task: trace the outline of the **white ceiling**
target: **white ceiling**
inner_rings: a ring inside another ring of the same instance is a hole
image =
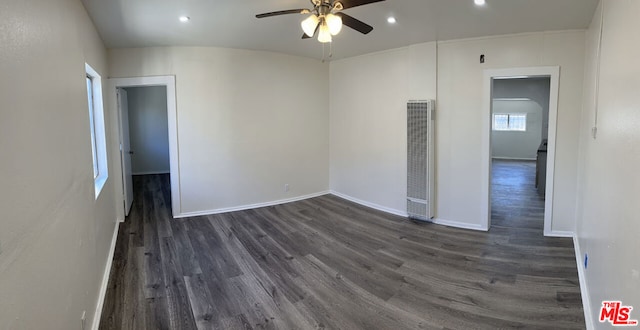
[[[279,10],[311,7],[309,0],[82,0],[108,48],[160,46],[212,46],[270,51],[315,58],[322,58],[322,45],[314,39],[301,40],[302,32],[299,24],[306,16],[294,14],[260,19],[255,18],[256,14]],[[424,42],[516,33],[585,28],[589,25],[598,0],[488,0],[484,7],[475,6],[473,0],[388,0],[345,10],[346,13],[373,26],[374,30],[367,36],[346,28],[333,40],[333,59],[342,58]],[[387,24],[386,18],[391,15],[395,16],[398,22],[394,25]],[[180,23],[177,18],[182,15],[190,16],[191,20],[187,23]]]

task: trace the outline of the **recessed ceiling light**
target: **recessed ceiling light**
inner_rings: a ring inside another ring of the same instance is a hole
[[[485,0],[474,0],[475,4],[479,6],[484,5],[485,5],[486,1],[485,3]]]
[[[395,17],[392,16],[387,18],[387,22],[391,24],[395,24],[397,21]]]
[[[190,17],[186,16],[180,16],[179,18],[180,22],[183,22],[184,23],[189,21],[190,19]]]

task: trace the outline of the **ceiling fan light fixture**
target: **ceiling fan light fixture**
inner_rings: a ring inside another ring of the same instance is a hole
[[[332,41],[332,37],[329,28],[326,23],[322,23],[319,30],[318,41],[321,43],[325,43],[330,42]]]
[[[328,14],[325,19],[326,19],[326,24],[328,27],[329,31],[331,35],[336,35],[341,31],[343,23],[342,24],[342,19],[340,16],[332,14]]]
[[[301,26],[305,34],[310,37],[313,37],[316,28],[319,22],[319,19],[314,13],[307,18],[301,22]]]

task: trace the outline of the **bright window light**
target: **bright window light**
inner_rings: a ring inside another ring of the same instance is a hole
[[[479,6],[484,5],[485,5],[486,1],[485,3],[485,0],[474,0],[475,4]]]
[[[95,198],[97,199],[108,178],[106,139],[105,123],[103,105],[101,77],[91,66],[85,64],[87,96],[89,117],[90,135],[92,154],[93,171],[92,171],[95,189]]]
[[[526,113],[522,114],[507,113],[503,113],[499,114],[493,114],[493,131],[519,131],[523,132],[526,131],[527,116]]]

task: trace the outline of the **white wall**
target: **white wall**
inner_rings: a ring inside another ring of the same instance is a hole
[[[147,87],[135,87],[125,88],[128,94],[128,103],[130,144],[131,150],[135,153],[131,155],[132,163],[132,171],[134,175],[139,174],[146,174],[169,173],[170,168],[169,159],[168,121],[167,110],[167,96],[166,87],[162,86],[151,86]]]
[[[178,138],[182,209],[183,215],[212,212],[259,203],[265,203],[327,191],[329,179],[328,72],[327,65],[316,60],[273,53],[217,48],[180,47],[115,49],[109,51],[111,77],[176,75]],[[284,192],[284,184],[289,184],[290,191]]]
[[[638,255],[640,244],[637,237],[640,232],[640,222],[638,218],[638,202],[640,198],[640,128],[640,102],[637,95],[640,90],[640,46],[637,42],[640,25],[636,14],[640,12],[640,2],[633,0],[604,0],[604,20],[601,57],[597,56],[600,22],[600,8],[596,13],[587,35],[587,62],[584,89],[584,105],[580,135],[580,180],[577,217],[577,228],[578,246],[583,258],[588,253],[588,266],[585,271],[591,315],[590,321],[596,325],[600,325],[597,318],[603,300],[621,300],[625,306],[634,306],[630,318],[640,320],[640,259]],[[594,124],[597,97],[598,131],[596,140],[590,138],[590,131]],[[600,63],[600,74],[597,75],[597,63]],[[599,94],[595,87],[599,81]]]
[[[439,42],[436,61],[436,43],[425,44],[331,62],[330,94],[331,96],[331,190],[400,214],[406,212],[406,101],[412,99],[437,98],[436,132],[437,202],[436,217],[443,223],[479,229],[484,226],[481,219],[482,199],[481,111],[484,69],[535,66],[561,66],[555,190],[552,231],[573,231],[575,224],[575,207],[578,130],[581,106],[585,31],[563,31]],[[479,64],[479,54],[486,54],[486,64]]]
[[[3,157],[0,163],[0,205],[2,216],[0,223],[0,329],[79,329],[82,312],[86,310],[87,324],[91,324],[116,220],[114,204],[114,178],[110,176],[97,201],[94,194],[90,134],[84,64],[88,63],[106,79],[107,73],[106,50],[79,0],[22,1],[3,1],[0,12],[0,148]],[[107,135],[111,135],[112,127],[107,126]]]
[[[524,100],[494,99],[492,103],[492,110],[493,114],[508,114],[512,113],[521,114],[526,114],[526,131],[500,131],[492,130],[491,135],[491,139],[492,157],[506,159],[526,159],[535,160],[537,156],[537,150],[542,140],[543,114],[542,107],[536,102],[528,99]]]
[[[331,62],[330,70],[331,164],[331,191],[366,202],[395,213],[406,213],[406,142],[406,104],[409,99],[434,99],[436,94],[435,77],[435,60],[436,52],[435,43],[428,43]]]
[[[542,134],[543,138],[548,138],[548,120],[549,110],[550,88],[550,78],[546,77],[531,77],[533,78],[511,79],[500,79],[494,80],[492,92],[494,98],[527,98],[537,103],[542,108],[543,114],[543,121]]]
[[[573,231],[575,226],[575,207],[578,134],[581,106],[585,31],[561,31],[452,41],[439,43],[438,61],[438,89],[437,158],[438,178],[437,192],[438,200],[437,217],[445,220],[454,221],[478,228],[483,226],[481,217],[483,202],[482,197],[482,156],[481,140],[482,132],[483,70],[488,69],[539,66],[561,66],[558,112],[552,231]],[[480,65],[478,57],[485,53],[486,63]]]

